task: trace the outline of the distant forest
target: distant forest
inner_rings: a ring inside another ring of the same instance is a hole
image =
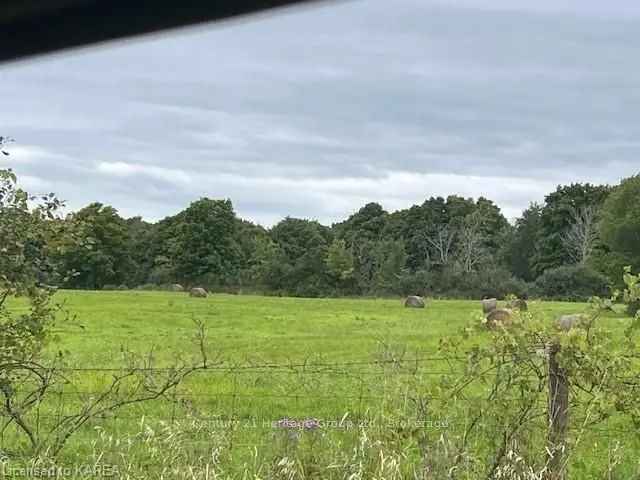
[[[123,219],[113,207],[95,202],[63,218],[51,218],[56,234],[45,241],[55,244],[40,276],[42,283],[73,289],[162,288],[172,284],[203,287],[213,291],[220,291],[300,296],[384,296],[414,294],[439,297],[503,297],[508,294],[574,300],[607,294],[621,283],[624,266],[640,267],[640,175],[625,179],[616,187],[577,183],[558,187],[547,195],[543,204],[531,204],[512,226],[495,203],[482,197],[475,200],[454,195],[428,198],[421,204],[390,213],[377,203],[368,203],[340,223],[326,226],[312,220],[287,217],[268,230],[237,217],[231,201],[200,198],[178,214],[150,224],[139,217]]]

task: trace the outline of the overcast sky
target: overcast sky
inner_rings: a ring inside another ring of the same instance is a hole
[[[485,196],[496,201],[510,219],[561,183],[584,181],[613,183],[640,170],[640,1],[540,0],[526,2],[513,0],[360,0],[302,9],[167,34],[0,67],[1,92],[0,133],[15,138],[11,156],[0,159],[0,167],[12,166],[32,192],[57,192],[74,210],[95,200],[114,205],[125,216],[141,215],[150,221],[174,214],[201,196],[232,199],[238,215],[269,226],[286,215],[314,218],[327,223],[343,218],[371,200],[393,211],[437,195]]]

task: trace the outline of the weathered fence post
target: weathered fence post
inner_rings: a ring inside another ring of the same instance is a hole
[[[552,343],[548,351],[549,386],[548,397],[548,434],[547,449],[551,457],[548,463],[548,480],[565,480],[565,442],[568,425],[569,403],[569,385],[566,371],[559,365],[557,357],[561,347],[556,343]]]

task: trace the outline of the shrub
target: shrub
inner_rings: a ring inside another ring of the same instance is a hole
[[[399,276],[398,280],[400,293],[404,296],[409,295],[416,295],[425,296],[433,290],[432,283],[432,276],[427,270],[418,270],[414,272],[405,272]]]
[[[513,277],[509,271],[501,267],[494,267],[481,270],[470,277],[470,281],[475,285],[477,293],[473,298],[496,298],[503,299],[510,295],[525,299],[529,297],[529,284],[523,280]]]
[[[612,289],[617,289],[621,290],[625,288],[620,272],[623,271],[625,266],[632,265],[633,263],[630,258],[618,252],[605,251],[602,249],[597,249],[590,258],[587,264],[596,271],[601,273],[606,276]]]
[[[588,267],[579,265],[573,265],[571,266],[565,266],[547,270],[536,280],[535,285],[536,293],[543,298],[559,300],[576,301],[585,301],[594,296],[604,297],[609,295],[609,287],[607,278],[603,275]]]
[[[456,298],[497,298],[502,299],[511,294],[521,298],[529,298],[529,284],[512,276],[510,272],[501,266],[490,266],[476,272],[468,273],[452,269],[445,269],[437,275],[433,282],[433,291],[435,295]]]

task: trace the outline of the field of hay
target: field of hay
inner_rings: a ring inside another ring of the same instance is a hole
[[[91,419],[68,443],[61,456],[63,463],[76,464],[88,461],[118,465],[119,472],[128,471],[129,478],[142,478],[153,473],[165,478],[348,478],[347,472],[360,472],[365,479],[375,471],[379,478],[407,478],[419,450],[413,439],[414,429],[428,429],[435,442],[443,429],[462,428],[466,419],[460,416],[464,405],[435,409],[420,407],[419,402],[437,395],[440,382],[461,367],[443,359],[438,350],[439,343],[482,318],[479,301],[430,300],[426,309],[404,309],[401,299],[312,299],[224,295],[212,295],[205,299],[191,298],[183,293],[157,292],[98,292],[60,291],[56,297],[73,316],[55,326],[56,339],[47,347],[52,359],[61,352],[69,381],[56,391],[55,401],[37,412],[43,429],[73,412],[105,389],[116,370],[124,366],[133,353],[141,356],[137,359],[161,370],[197,357],[194,319],[207,325],[206,350],[210,368],[195,374],[160,399],[134,405]],[[609,460],[612,442],[621,438],[615,433],[595,433],[582,444],[580,468],[587,472]],[[551,322],[561,314],[584,312],[586,304],[529,301],[530,313]],[[622,313],[610,313],[601,320],[608,329],[622,332],[628,320]],[[4,445],[18,440],[9,428],[1,437]],[[482,343],[486,334],[479,333],[469,341]],[[544,445],[543,431],[530,435]],[[333,461],[334,473],[319,473]],[[630,458],[627,473],[638,463]],[[628,437],[629,444],[637,446],[637,439]]]

